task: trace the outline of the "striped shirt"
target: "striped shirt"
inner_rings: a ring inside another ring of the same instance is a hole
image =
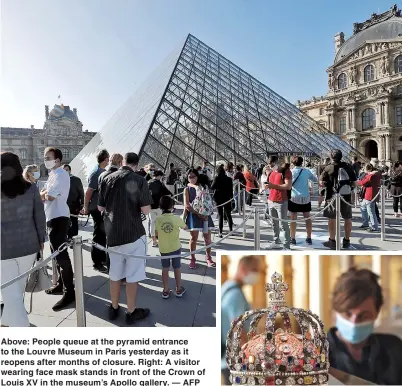
[[[147,206],[152,204],[152,197],[146,180],[137,174],[129,167],[123,166],[116,172],[105,177],[100,187],[98,205],[105,208],[104,219],[105,230],[107,238],[107,245],[113,247],[128,244],[134,242],[146,234],[141,219],[141,207]]]

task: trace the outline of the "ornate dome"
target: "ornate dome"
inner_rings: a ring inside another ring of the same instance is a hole
[[[357,32],[342,44],[335,57],[334,63],[338,62],[343,58],[348,56],[367,41],[380,40],[387,40],[399,37],[402,33],[402,19],[398,14],[392,15],[390,19],[376,23],[375,19],[371,22],[372,26],[369,26],[370,20],[360,24],[356,23],[354,28],[365,28]]]
[[[231,374],[230,379],[233,385],[312,385],[327,384],[329,367],[328,354],[329,346],[322,322],[317,315],[308,310],[287,307],[284,298],[284,292],[288,290],[288,284],[282,282],[282,276],[276,272],[272,277],[272,284],[267,284],[266,288],[269,293],[270,302],[269,307],[265,309],[249,311],[234,320],[228,333],[227,342],[226,360]],[[250,326],[247,335],[248,341],[240,348],[240,338],[247,322]],[[265,329],[264,333],[257,335],[256,331],[259,323],[264,317]],[[297,327],[292,331],[292,325]]]
[[[79,121],[77,116],[74,111],[71,110],[69,106],[58,105],[56,104],[49,114],[49,119],[52,120],[63,118],[63,117],[73,121],[77,122]]]

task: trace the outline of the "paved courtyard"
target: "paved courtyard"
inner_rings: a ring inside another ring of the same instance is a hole
[[[147,275],[148,279],[141,283],[138,293],[138,307],[147,307],[151,309],[151,315],[145,320],[133,326],[216,326],[216,268],[207,268],[204,255],[197,255],[198,262],[196,271],[188,269],[189,258],[182,259],[182,271],[183,283],[187,291],[181,299],[172,296],[168,301],[161,298],[161,268],[159,260],[148,260],[147,265]],[[110,322],[107,317],[110,300],[108,276],[93,270],[90,252],[83,250],[85,303],[87,326],[125,326],[124,315],[114,322]],[[357,228],[361,225],[359,209],[353,209],[353,230],[351,240],[351,250],[380,250],[389,251],[402,249],[402,219],[392,217],[391,200],[386,200],[386,241],[381,242],[379,233],[372,234]],[[55,326],[64,327],[76,325],[76,315],[74,306],[56,313],[50,309],[60,296],[51,296],[42,292],[33,294],[33,310],[29,317],[32,326]],[[249,251],[254,249],[254,217],[252,214],[246,224],[246,239],[242,234],[242,227],[234,234],[221,242],[217,248],[224,250],[240,250]],[[319,215],[313,222],[313,249],[323,249],[322,242],[328,239],[327,226],[327,220]],[[260,235],[261,241],[261,249],[273,239],[271,226],[261,221]],[[312,248],[304,243],[305,235],[305,229],[304,224],[298,224],[297,240],[298,244],[291,249],[296,250],[306,250]],[[92,227],[91,221],[84,227],[81,219],[80,233],[85,240],[91,237]],[[181,236],[183,251],[188,251],[189,232],[182,231]],[[149,244],[149,254],[154,256],[159,254],[158,250]],[[241,224],[242,218],[236,213],[233,217],[235,225]],[[125,309],[125,287],[122,287],[122,304]],[[49,245],[46,243],[44,256],[50,255]],[[31,294],[27,294],[25,299],[27,310]],[[254,201],[256,206],[263,210],[262,202]],[[173,273],[170,272],[171,288],[174,287]],[[218,235],[213,233],[213,242],[219,241]],[[197,246],[202,247],[201,236]],[[181,208],[177,206],[177,212],[181,214]],[[217,225],[216,215],[214,215],[215,225]],[[313,208],[318,207],[314,201]]]

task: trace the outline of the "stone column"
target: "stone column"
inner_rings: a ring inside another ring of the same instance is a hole
[[[390,160],[391,158],[390,138],[390,134],[386,134],[385,137],[385,160]]]
[[[349,132],[351,129],[351,123],[350,121],[351,113],[350,109],[347,109],[346,120],[346,132]]]
[[[391,125],[390,124],[389,119],[389,104],[387,100],[384,104],[384,124],[387,126]]]
[[[351,110],[351,127],[353,131],[357,131],[356,122],[356,109],[354,106]]]

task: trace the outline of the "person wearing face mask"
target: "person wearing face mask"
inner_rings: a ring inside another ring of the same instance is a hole
[[[34,165],[29,165],[24,168],[23,174],[23,178],[27,181],[32,183],[33,184],[37,185],[37,181],[38,181],[40,177],[40,173],[38,167],[39,166],[32,164]]]
[[[330,329],[328,333],[329,349],[329,360],[331,367],[377,384],[390,385],[402,384],[402,366],[400,366],[402,354],[402,341],[396,336],[389,334],[380,334],[374,333],[374,324],[379,314],[384,301],[382,289],[378,282],[379,276],[367,269],[352,268],[339,277],[335,285],[332,304],[336,314],[336,326]]]
[[[69,174],[61,167],[62,153],[60,149],[50,147],[45,149],[44,156],[45,166],[49,171],[49,177],[43,189],[41,190],[40,195],[44,204],[48,233],[51,250],[52,253],[60,247],[64,243],[68,241],[68,233],[70,225],[70,211],[67,202],[70,186],[70,179]],[[59,276],[57,284],[45,291],[47,294],[56,295],[63,294],[63,296],[53,307],[53,311],[59,311],[75,301],[75,294],[73,280],[73,271],[72,266],[67,249],[59,253],[55,259]]]
[[[221,370],[222,378],[225,380],[224,385],[230,385],[229,378],[229,372],[225,358],[226,344],[226,338],[232,321],[250,309],[250,306],[246,299],[242,289],[244,285],[253,285],[257,283],[260,273],[260,257],[252,255],[248,255],[240,258],[234,278],[223,283],[221,293]],[[246,337],[242,334],[241,338],[242,344],[246,342]]]

